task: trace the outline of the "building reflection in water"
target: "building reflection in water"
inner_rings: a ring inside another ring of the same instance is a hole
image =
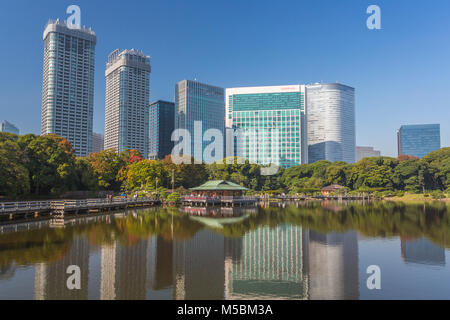
[[[323,234],[312,230],[308,231],[309,235],[308,248],[307,271],[309,275],[309,298],[314,300],[317,299],[359,299],[358,267],[358,251],[357,232],[353,231],[342,233],[331,233]]]
[[[446,261],[445,260],[445,249],[441,247],[434,244],[425,238],[413,239],[409,239],[404,236],[400,237],[401,241],[401,253],[403,260],[407,263],[427,264],[428,265],[444,266]]]
[[[304,258],[302,232],[301,228],[289,225],[284,225],[274,228],[264,227],[246,234],[241,239],[227,239],[227,256],[225,260],[225,299],[286,299],[290,298],[299,299],[307,297],[307,276],[304,272],[304,266],[302,260]]]
[[[174,239],[166,239],[159,235],[135,239],[129,244],[120,243],[119,240],[100,245],[100,280],[96,286],[100,293],[100,299],[145,299],[151,297],[151,292],[162,290],[171,290],[173,299],[355,299],[359,298],[358,285],[358,248],[356,232],[323,234],[287,224],[283,224],[273,227],[263,226],[245,233],[242,237],[229,238],[211,228],[204,228],[196,232],[191,239],[179,239],[175,231]],[[85,237],[78,237],[73,240],[69,251],[58,262],[37,264],[35,279],[35,299],[88,299],[88,286],[89,278],[89,246]],[[66,286],[67,275],[66,270],[69,265],[79,265],[82,271],[81,290],[68,290]],[[227,216],[223,221],[230,222]]]
[[[192,239],[181,241],[174,241],[174,276],[175,280],[174,289],[174,299],[224,299],[225,267],[225,237],[214,232],[205,229],[196,233]]]
[[[69,251],[59,260],[54,262],[42,263],[37,264],[35,270],[35,300],[56,300],[61,299],[65,300],[84,299],[88,298],[89,259],[89,246],[85,237],[75,237],[72,241]],[[71,265],[76,265],[80,267],[81,273],[81,280],[80,278],[81,289],[77,290],[69,290],[67,287],[67,280],[70,275],[66,274],[67,268]]]

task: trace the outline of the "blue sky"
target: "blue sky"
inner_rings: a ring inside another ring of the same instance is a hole
[[[40,133],[43,46],[42,33],[48,18],[67,19],[66,8],[71,4],[80,5],[82,24],[93,28],[97,35],[94,116],[94,131],[103,133],[104,125],[105,85],[104,70],[108,54],[115,49],[136,48],[151,56],[152,68],[150,90],[150,100],[164,99],[173,100],[175,82],[185,79],[194,79],[223,87],[273,85],[338,81],[356,88],[356,115],[357,145],[373,146],[385,155],[396,156],[396,130],[401,124],[440,123],[442,146],[450,146],[450,0],[421,1],[407,0],[321,0],[269,1],[234,0],[146,1],[133,0],[123,1],[22,1],[0,1],[0,120],[5,119],[19,126],[22,133]],[[366,9],[372,3],[381,7],[382,30],[368,30],[366,26]]]

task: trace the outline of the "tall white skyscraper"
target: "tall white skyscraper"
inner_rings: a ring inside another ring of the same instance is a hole
[[[351,87],[337,83],[330,83],[326,84],[306,85],[306,99],[308,142],[308,154],[309,164],[319,160],[340,161],[351,163],[355,162],[355,149],[356,145],[355,124],[355,90]]]
[[[105,133],[105,141],[104,145],[105,149],[114,149],[118,152],[128,149],[135,149],[139,151],[143,157],[148,157],[149,134],[149,82],[151,69],[150,64],[150,58],[140,51],[132,50],[126,50],[120,51],[117,49],[109,55],[105,73],[106,79]]]
[[[77,156],[87,156],[91,151],[92,143],[93,110],[94,88],[94,70],[96,35],[91,29],[82,28],[78,29],[71,29],[63,22],[57,20],[48,22],[43,34],[44,48],[43,83],[42,100],[41,135],[53,133],[62,136],[71,142]]]

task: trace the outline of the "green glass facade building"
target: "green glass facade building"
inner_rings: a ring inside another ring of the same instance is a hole
[[[305,87],[300,85],[287,86],[254,87],[244,88],[232,88],[226,90],[226,127],[241,130],[234,147],[235,154],[249,160],[253,163],[264,164],[275,164],[286,168],[307,162],[307,149],[305,107]]]

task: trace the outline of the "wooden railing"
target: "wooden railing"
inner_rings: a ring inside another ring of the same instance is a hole
[[[32,212],[55,211],[64,211],[98,209],[112,207],[125,207],[129,205],[150,204],[158,201],[157,199],[149,198],[118,198],[114,199],[96,199],[74,200],[61,200],[39,201],[8,202],[0,203],[0,214],[11,214]]]
[[[0,214],[6,214],[20,212],[26,212],[41,211],[50,210],[51,208],[51,201],[26,201],[24,202],[6,202],[0,203]]]

